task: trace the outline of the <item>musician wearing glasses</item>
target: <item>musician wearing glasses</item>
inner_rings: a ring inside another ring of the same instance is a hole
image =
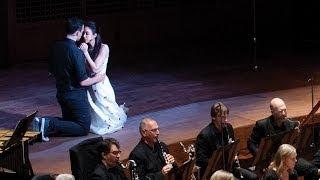
[[[198,134],[195,145],[196,151],[196,169],[200,169],[200,177],[202,177],[205,171],[208,164],[208,161],[211,157],[213,152],[220,147],[228,144],[234,141],[234,133],[233,128],[231,124],[227,123],[227,117],[229,113],[229,110],[223,103],[219,102],[214,104],[211,108],[211,122]]]
[[[137,165],[137,171],[141,179],[161,180],[171,171],[175,171],[176,167],[175,160],[173,156],[169,154],[167,146],[162,142],[158,140],[160,133],[159,128],[157,122],[153,119],[149,118],[145,118],[140,122],[139,131],[140,129],[141,138],[140,142],[136,146],[130,154],[128,159],[134,160]]]
[[[98,147],[98,151],[101,156],[101,163],[97,165],[97,166],[92,174],[90,179],[93,180],[127,180],[127,177],[126,177],[122,168],[119,164],[120,154],[121,154],[119,142],[116,139],[112,138],[106,138],[108,139],[104,139]]]

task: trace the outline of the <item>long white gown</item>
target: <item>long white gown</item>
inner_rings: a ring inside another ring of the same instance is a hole
[[[96,134],[103,135],[108,133],[112,133],[123,128],[125,121],[126,123],[127,116],[123,108],[119,106],[116,102],[115,98],[115,94],[108,77],[106,75],[104,81],[95,84],[91,86],[91,88],[87,91],[88,97],[89,102],[91,107],[91,122],[90,131]],[[104,73],[106,72],[109,54],[109,50],[108,45],[102,44],[107,47],[107,56],[99,72],[100,73]]]

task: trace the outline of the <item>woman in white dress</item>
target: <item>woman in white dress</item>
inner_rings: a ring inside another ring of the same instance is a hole
[[[122,128],[127,118],[126,112],[127,108],[123,106],[125,105],[118,106],[115,99],[115,94],[107,75],[104,80],[96,84],[92,85],[88,92],[88,98],[91,108],[91,125],[90,129],[93,133],[101,135],[114,132]],[[81,43],[80,48],[83,52],[86,58],[86,62],[90,68],[92,73],[106,73],[107,66],[109,55],[109,48],[107,44],[103,44],[100,36],[97,31],[95,23],[91,21],[85,23],[84,33],[83,35],[84,43]]]

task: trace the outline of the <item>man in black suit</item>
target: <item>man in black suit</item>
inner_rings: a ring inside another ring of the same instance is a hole
[[[249,138],[247,142],[247,147],[251,153],[255,156],[257,152],[262,138],[273,136],[285,132],[290,131],[296,128],[298,128],[300,123],[297,121],[293,121],[287,118],[287,109],[285,104],[283,100],[279,98],[273,98],[270,103],[271,116],[261,120],[257,121]],[[305,176],[305,179],[312,179],[318,177],[320,173],[319,169],[315,166],[309,162],[302,158],[299,158],[295,168],[300,176],[302,175]],[[281,141],[282,136],[276,136],[280,139],[275,139],[275,141]]]
[[[211,118],[211,122],[204,128],[200,132],[197,137],[195,144],[196,152],[196,156],[194,172],[196,175],[200,170],[200,178],[202,178],[208,165],[208,162],[212,155],[214,151],[223,146],[233,143],[235,139],[232,125],[227,122],[228,117],[229,113],[229,108],[221,102],[216,102],[211,108],[210,112]],[[233,172],[237,178],[241,174],[245,179],[252,180],[258,179],[257,175],[250,171],[242,168],[238,168],[234,167]],[[224,168],[222,164],[220,168]]]
[[[212,153],[222,146],[228,145],[230,143],[234,141],[234,133],[233,128],[231,124],[227,123],[227,117],[229,113],[229,110],[223,103],[219,102],[214,104],[211,108],[211,122],[204,128],[200,132],[197,137],[195,145],[196,151],[196,159],[195,163],[198,168],[200,168],[200,177],[202,177],[205,171],[208,164],[208,161],[212,155]]]
[[[108,139],[104,139],[98,147],[98,151],[101,155],[101,163],[97,165],[97,166],[92,174],[90,179],[93,180],[127,180],[127,178],[124,173],[123,169],[119,166],[120,152],[121,154],[119,142],[116,139],[112,138],[106,138]]]
[[[267,137],[275,135],[284,132],[292,130],[298,125],[297,121],[293,121],[287,118],[287,109],[285,104],[283,100],[279,98],[273,98],[270,103],[270,107],[271,113],[272,115],[264,119],[257,121],[249,138],[247,142],[247,146],[250,152],[254,155],[256,155],[261,139]]]
[[[159,128],[157,121],[151,118],[143,118],[140,123],[139,130],[141,135],[141,139],[139,143],[135,147],[130,154],[128,159],[134,160],[137,165],[137,173],[139,174],[139,178],[143,180],[146,179],[159,180],[163,180],[171,171],[175,174],[178,168],[176,163],[174,157],[170,154],[166,144],[159,141],[159,137],[160,133]]]

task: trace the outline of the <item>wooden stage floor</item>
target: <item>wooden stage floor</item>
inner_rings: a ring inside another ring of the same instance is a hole
[[[253,72],[242,67],[212,71],[203,67],[197,68],[192,67],[171,71],[152,71],[129,69],[114,69],[109,73],[109,77],[114,87],[118,103],[126,102],[130,109],[128,120],[123,129],[112,134],[107,135],[103,137],[113,137],[119,140],[123,151],[122,159],[126,158],[139,139],[138,124],[142,117],[151,117],[157,120],[160,126],[160,139],[168,144],[196,137],[197,133],[210,121],[209,111],[211,106],[214,102],[221,101],[231,108],[229,120],[235,128],[252,124],[257,120],[269,116],[269,102],[274,97],[280,97],[284,99],[287,105],[289,117],[305,115],[311,110],[311,89],[305,80],[310,72],[316,72],[317,66],[297,66],[293,65],[285,68],[265,67],[262,72]],[[41,66],[33,65],[33,67],[18,67],[0,71],[0,128],[13,128],[18,119],[37,109],[40,115],[60,115],[60,110],[55,98],[55,90],[53,78],[47,77],[47,71]],[[96,136],[91,134],[84,137],[59,137],[51,138],[49,142],[37,143],[30,147],[30,157],[34,171],[38,173],[70,173],[70,165],[68,149],[83,140]],[[314,89],[316,101],[320,98],[320,86],[316,85]]]

